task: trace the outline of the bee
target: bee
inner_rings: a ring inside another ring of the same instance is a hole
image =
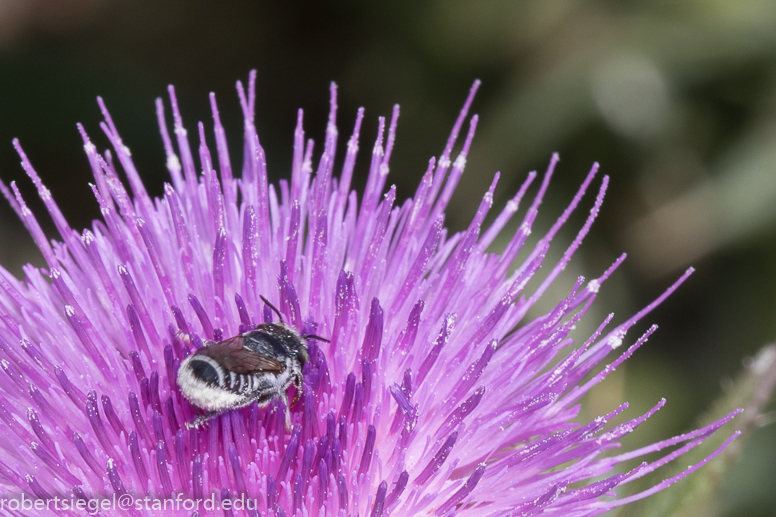
[[[286,427],[290,429],[290,410],[286,391],[293,384],[297,390],[293,403],[299,399],[303,382],[303,367],[308,360],[307,339],[312,338],[327,342],[329,341],[315,335],[302,335],[284,323],[280,312],[261,295],[265,304],[276,313],[281,323],[261,323],[254,329],[216,343],[209,342],[182,361],[177,377],[177,383],[183,396],[193,405],[207,411],[192,422],[187,424],[187,428],[196,427],[223,412],[247,406],[255,401],[261,406],[265,406],[278,397],[286,404]]]

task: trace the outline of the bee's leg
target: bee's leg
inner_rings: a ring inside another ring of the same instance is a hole
[[[204,423],[212,418],[216,417],[220,412],[218,411],[211,411],[202,415],[197,418],[192,422],[186,423],[186,429],[190,429],[198,427]]]
[[[284,404],[285,410],[285,422],[286,430],[290,432],[291,430],[291,426],[290,407],[286,393],[282,392],[280,396]]]
[[[297,375],[298,376],[294,376],[293,383],[296,389],[296,392],[293,400],[291,405],[292,405],[296,404],[301,397],[302,391],[302,386],[301,377]]]

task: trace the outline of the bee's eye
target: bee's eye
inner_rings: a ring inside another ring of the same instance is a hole
[[[208,384],[214,384],[218,382],[218,373],[212,365],[205,361],[201,361],[193,360],[190,365],[192,373],[195,377]]]

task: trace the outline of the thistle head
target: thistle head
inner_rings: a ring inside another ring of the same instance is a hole
[[[157,113],[170,176],[162,198],[150,198],[102,100],[102,130],[111,148],[101,153],[79,125],[94,179],[91,187],[103,217],[89,229],[76,233],[68,224],[17,142],[23,165],[60,232],[59,240],[48,241],[15,185],[0,188],[33,237],[48,266],[25,268],[22,281],[0,269],[0,429],[0,483],[8,497],[98,499],[214,501],[221,507],[242,498],[247,515],[595,515],[668,486],[706,461],[629,498],[611,497],[614,491],[691,449],[733,417],[733,413],[705,428],[631,452],[612,454],[620,440],[665,404],[660,400],[648,413],[622,420],[627,403],[590,422],[579,421],[579,400],[647,340],[656,328],[633,340],[626,333],[688,277],[686,273],[649,307],[613,326],[613,314],[596,324],[592,336],[574,330],[624,256],[591,280],[579,277],[550,311],[535,317],[526,316],[572,258],[599,212],[608,183],[595,165],[552,228],[531,247],[525,244],[558,162],[554,155],[530,201],[524,201],[538,175],[532,172],[489,225],[485,223],[499,178],[498,172],[466,229],[452,234],[445,226],[445,211],[464,169],[478,119],[467,114],[479,83],[475,83],[440,155],[431,159],[412,198],[397,203],[395,187],[387,187],[390,159],[397,133],[398,106],[390,119],[378,118],[365,190],[356,194],[350,186],[366,119],[359,109],[344,157],[335,156],[338,142],[336,88],[332,86],[329,120],[321,146],[305,139],[302,111],[295,131],[291,177],[270,185],[265,155],[254,125],[254,73],[247,88],[237,85],[245,122],[242,163],[229,154],[214,95],[210,96],[213,120],[188,133],[171,86],[168,103],[157,100]],[[556,235],[593,185],[597,187],[590,214],[557,262],[545,263]],[[184,377],[209,385],[212,397],[233,393],[242,403],[219,405],[191,396]],[[267,324],[282,318],[282,328],[299,341],[298,354],[284,354],[281,339]],[[110,512],[117,515],[153,515],[143,503]],[[624,470],[633,460],[673,446],[678,449]],[[508,222],[527,204],[516,230],[507,232]],[[495,238],[506,233],[504,251],[491,251]],[[190,507],[179,504],[170,514],[191,515]],[[188,428],[209,410],[212,418]],[[543,280],[531,282],[542,267]],[[206,142],[211,131],[217,147]]]

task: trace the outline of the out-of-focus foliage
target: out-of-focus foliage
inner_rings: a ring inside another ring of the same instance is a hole
[[[376,116],[388,114],[394,101],[403,105],[391,171],[400,198],[411,195],[429,157],[439,152],[470,83],[477,77],[484,83],[474,107],[481,117],[468,166],[447,221],[455,230],[468,221],[496,170],[504,173],[496,195],[496,207],[508,200],[529,169],[543,170],[554,150],[563,157],[539,221],[545,228],[560,211],[595,160],[613,180],[600,218],[566,275],[569,289],[576,274],[598,275],[623,250],[630,258],[600,293],[599,311],[615,310],[618,322],[643,306],[691,264],[699,271],[647,320],[662,326],[649,343],[585,402],[585,416],[603,413],[623,399],[632,401],[633,416],[665,396],[670,403],[632,438],[643,443],[684,431],[722,390],[719,382],[736,374],[742,359],[776,337],[776,85],[776,3],[771,0],[550,0],[458,0],[371,2],[194,1],[8,0],[0,4],[0,176],[17,181],[33,208],[43,213],[9,143],[17,135],[75,228],[86,226],[99,214],[88,187],[89,169],[74,122],[81,120],[101,147],[95,95],[103,95],[146,183],[159,195],[167,173],[152,101],[174,82],[190,128],[196,120],[211,122],[203,91],[216,91],[227,130],[239,135],[241,127],[233,83],[251,68],[259,70],[257,121],[273,181],[289,174],[296,109],[304,106],[309,135],[320,140],[324,132],[329,80],[340,84],[340,127],[347,131],[358,105],[367,107],[364,146],[376,132]],[[776,515],[776,432],[772,426],[758,430],[720,492],[727,515]],[[17,274],[25,261],[42,262],[10,209],[0,205],[0,262]],[[573,227],[558,237],[559,247],[573,237]]]
[[[738,506],[751,506],[743,503],[742,496],[751,498],[751,492],[747,494],[744,486],[756,480],[756,472],[744,468],[747,460],[741,462],[741,454],[751,454],[754,448],[749,440],[752,432],[756,439],[761,439],[761,429],[772,422],[773,416],[766,413],[776,382],[776,345],[768,345],[759,351],[755,357],[746,361],[745,368],[730,385],[726,387],[724,395],[714,403],[713,407],[699,419],[699,424],[707,424],[737,408],[745,409],[734,422],[730,422],[726,427],[734,427],[742,431],[742,439],[733,442],[713,461],[707,464],[702,470],[683,480],[672,490],[665,490],[645,499],[624,507],[619,517],[718,517]],[[680,460],[670,464],[660,476],[664,478],[679,474],[690,464],[695,464],[703,460],[709,453],[723,444],[725,432],[710,437]],[[637,482],[641,489],[646,489],[656,481],[656,473]],[[724,494],[720,495],[719,484],[728,475],[729,479]]]

